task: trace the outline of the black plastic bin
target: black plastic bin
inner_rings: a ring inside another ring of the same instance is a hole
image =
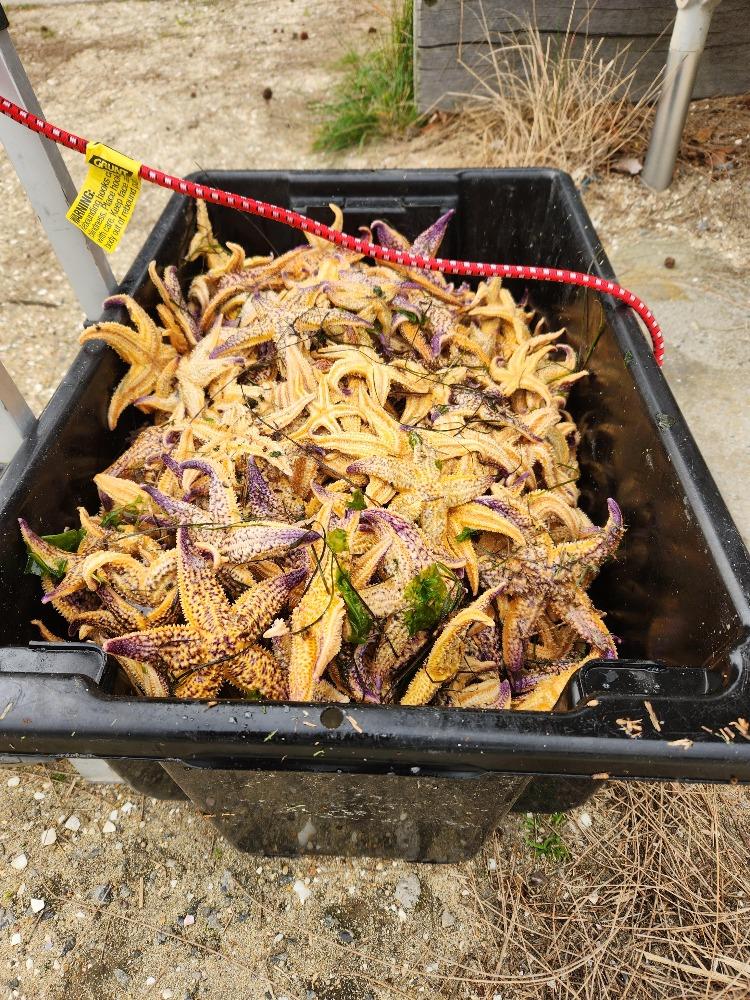
[[[106,430],[107,402],[123,366],[105,346],[87,345],[64,379],[30,439],[0,481],[0,640],[7,648],[0,650],[0,754],[103,757],[130,767],[160,760],[178,788],[204,810],[227,838],[245,850],[286,854],[305,852],[380,855],[432,861],[453,861],[472,855],[509,808],[566,809],[583,800],[599,780],[615,777],[750,781],[750,664],[748,639],[750,576],[747,553],[633,315],[622,305],[579,288],[537,282],[528,288],[531,301],[581,349],[592,375],[576,385],[569,404],[581,430],[582,504],[602,524],[608,495],[617,498],[629,527],[618,559],[604,568],[593,593],[620,642],[620,661],[590,664],[573,680],[555,714],[389,707],[154,701],[110,694],[103,656],[94,646],[27,647],[34,634],[28,619],[41,615],[38,581],[23,575],[24,551],[15,521],[22,514],[35,529],[58,530],[73,520],[76,504],[97,504],[91,478],[112,460],[142,417],[129,410],[114,435]],[[284,173],[203,173],[197,179],[328,220],[331,200],[343,206],[348,232],[380,216],[412,236],[449,208],[457,209],[445,246],[445,256],[574,268],[610,278],[613,274],[569,177],[552,170]],[[155,304],[146,265],[180,263],[191,235],[195,205],[174,196],[122,285],[148,307]],[[212,208],[217,235],[255,252],[286,251],[300,236],[282,225]],[[528,289],[510,283],[518,297]]]

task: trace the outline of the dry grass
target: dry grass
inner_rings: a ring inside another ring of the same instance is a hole
[[[543,37],[533,21],[522,22],[512,35],[493,38],[483,10],[479,14],[489,50],[478,66],[466,63],[459,48],[459,61],[477,83],[471,93],[452,95],[460,98],[463,110],[448,124],[448,134],[455,132],[472,145],[476,164],[484,166],[555,166],[581,177],[605,165],[638,142],[649,130],[652,112],[649,102],[658,90],[658,81],[636,102],[630,96],[636,69],[625,70],[625,53],[604,61],[600,53],[602,42],[587,38],[584,24],[576,23],[573,3],[567,30],[561,41],[555,44]]]
[[[597,815],[607,814],[606,836],[598,824],[584,831],[585,845],[570,844],[571,862],[530,874],[528,859],[497,842],[498,873],[471,878],[475,918],[474,937],[483,944],[472,963],[452,968],[451,979],[490,999],[498,994],[505,1000],[541,1000],[559,998],[582,1000],[652,1000],[658,998],[746,1000],[750,992],[750,876],[747,863],[748,836],[737,817],[748,803],[744,792],[707,786],[616,784],[596,800]]]

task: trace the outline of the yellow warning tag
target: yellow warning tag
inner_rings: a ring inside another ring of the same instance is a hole
[[[83,185],[65,217],[80,229],[90,239],[108,252],[112,252],[118,244],[131,218],[140,190],[141,183],[139,172],[141,164],[101,143],[88,143],[86,154],[89,169]]]

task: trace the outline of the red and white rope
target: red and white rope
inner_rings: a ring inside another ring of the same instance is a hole
[[[664,342],[661,329],[650,309],[638,296],[615,282],[586,273],[553,267],[510,264],[493,264],[433,258],[385,247],[345,234],[291,210],[177,177],[144,164],[140,168],[141,179],[186,196],[278,221],[296,229],[311,233],[339,246],[373,258],[400,265],[451,274],[476,277],[505,277],[555,282],[586,287],[621,300],[629,306],[641,317],[651,337],[656,362],[661,367],[664,359]],[[85,154],[88,141],[31,114],[7,99],[0,96],[0,111],[20,124],[65,147]]]

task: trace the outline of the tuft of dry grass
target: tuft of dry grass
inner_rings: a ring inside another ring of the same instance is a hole
[[[657,80],[637,102],[630,97],[636,69],[625,70],[625,51],[606,61],[601,55],[602,41],[587,37],[584,24],[574,24],[575,3],[573,3],[566,33],[557,43],[543,37],[533,20],[522,22],[512,35],[493,38],[482,7],[478,13],[489,48],[478,64],[468,65],[459,49],[458,60],[476,82],[471,93],[450,95],[461,99],[461,114],[452,117],[447,127],[448,136],[460,134],[463,142],[471,142],[477,165],[498,167],[521,166],[555,166],[566,170],[580,178],[612,162],[616,155],[642,142],[652,121],[652,101],[658,89]]]
[[[607,814],[606,838],[596,826],[575,830],[586,842],[574,846],[571,832],[570,861],[531,876],[527,860],[496,841],[497,872],[470,878],[474,916],[473,937],[482,943],[472,962],[451,968],[451,978],[483,997],[501,996],[505,1000],[607,1000],[652,1000],[657,997],[691,1000],[745,1000],[750,994],[750,874],[747,863],[748,834],[736,818],[747,801],[744,791],[666,783],[650,785],[615,783],[595,801],[598,815]]]

